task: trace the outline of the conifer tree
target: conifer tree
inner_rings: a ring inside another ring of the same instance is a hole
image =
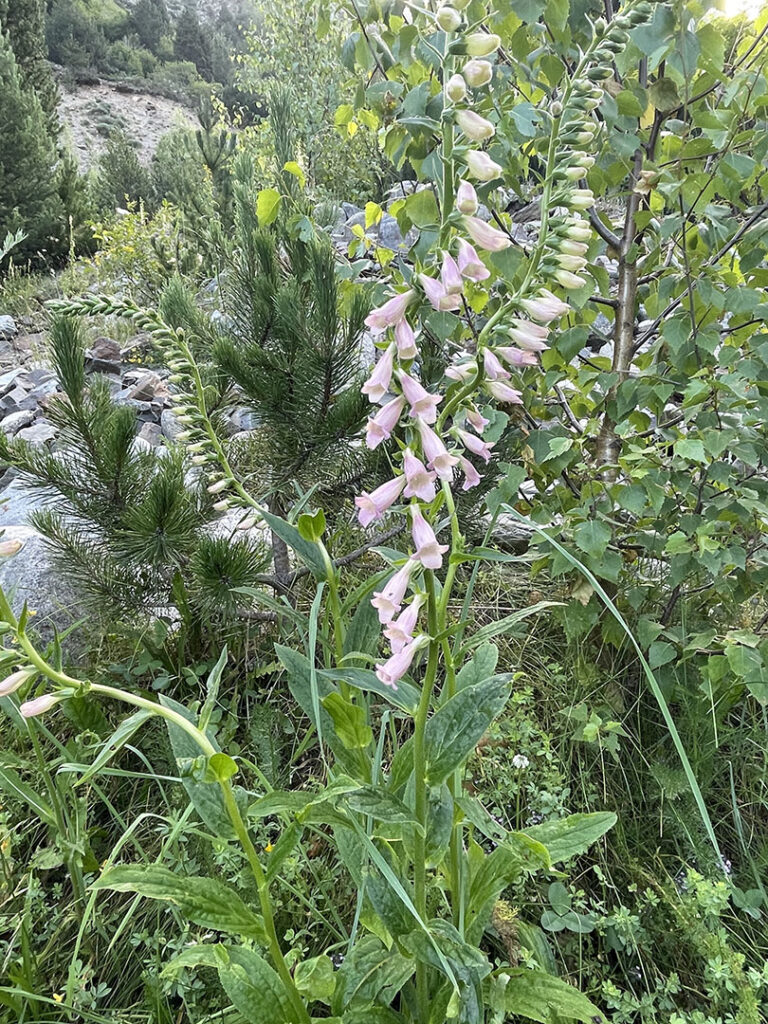
[[[48,62],[45,35],[45,0],[0,0],[0,28],[8,35],[18,68],[22,86],[35,92],[47,117],[47,129],[53,135],[57,135],[59,130],[57,114],[58,94]]]
[[[57,244],[63,230],[63,212],[61,199],[58,193],[57,168],[58,159],[54,143],[48,131],[46,115],[35,92],[24,88],[14,55],[7,37],[0,33],[0,236],[22,229],[27,236],[19,251],[28,257]]]

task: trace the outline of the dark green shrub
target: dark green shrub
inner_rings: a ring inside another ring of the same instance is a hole
[[[117,207],[124,207],[132,203],[148,205],[152,205],[153,191],[150,173],[140,162],[133,144],[121,130],[114,130],[110,135],[105,152],[101,155],[93,178],[92,191],[95,206],[102,212],[112,211]]]

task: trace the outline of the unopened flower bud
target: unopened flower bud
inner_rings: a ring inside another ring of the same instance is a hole
[[[502,167],[490,158],[487,153],[479,151],[469,151],[466,155],[466,160],[470,174],[475,178],[482,181],[489,181],[501,176],[502,172]]]
[[[13,673],[0,682],[0,697],[5,697],[13,693],[34,677],[38,671],[30,665]]]
[[[37,698],[25,702],[20,705],[19,710],[20,714],[25,718],[35,717],[44,714],[57,704],[62,698],[54,694],[45,694]]]
[[[563,104],[558,100],[554,100],[550,105],[550,112],[553,117],[560,117],[563,112]]]
[[[560,267],[572,272],[577,273],[583,269],[586,265],[586,261],[582,256],[569,254],[559,254],[556,258]]]
[[[462,180],[459,185],[456,195],[456,207],[459,212],[466,215],[473,215],[477,212],[478,206],[478,200],[476,192],[473,186],[468,181]]]
[[[595,38],[600,39],[605,33],[607,29],[607,24],[604,18],[600,17],[595,21],[594,26],[594,32]]]
[[[499,35],[481,32],[468,35],[464,41],[467,54],[474,57],[483,57],[488,56],[497,50],[501,42]]]
[[[493,73],[493,67],[491,63],[485,60],[477,59],[472,59],[463,67],[463,76],[470,87],[477,88],[482,87],[491,81]]]
[[[568,204],[572,209],[583,210],[589,209],[594,205],[595,199],[593,192],[589,189],[574,189],[568,199]]]
[[[442,30],[446,32],[454,32],[460,27],[462,19],[458,10],[451,6],[446,5],[440,8],[437,13],[436,18],[437,23]]]
[[[582,287],[587,283],[585,279],[565,269],[557,269],[554,274],[555,279],[566,289],[577,289]]]
[[[560,241],[559,248],[562,253],[571,255],[580,256],[584,254],[588,251],[588,245],[584,242],[574,241],[567,238]]]
[[[458,103],[463,101],[467,94],[467,87],[464,78],[459,74],[454,74],[447,82],[445,91],[449,99],[454,103]]]
[[[462,110],[457,113],[456,118],[459,127],[466,137],[475,142],[481,142],[490,139],[495,133],[495,128],[493,124],[473,111],[469,110]]]

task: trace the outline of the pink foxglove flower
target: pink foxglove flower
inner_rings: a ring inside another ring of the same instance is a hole
[[[468,215],[473,215],[477,212],[479,204],[477,194],[473,186],[467,180],[461,180],[457,190],[455,204],[458,211],[463,214]]]
[[[394,332],[398,355],[401,360],[408,360],[413,359],[417,356],[417,351],[414,332],[407,320],[403,319],[395,327]]]
[[[538,358],[535,352],[521,349],[514,346],[501,346],[496,348],[495,352],[511,366],[519,367],[534,366],[538,364]]]
[[[390,578],[380,592],[375,592],[370,604],[378,610],[379,620],[383,625],[389,623],[399,612],[410,581],[411,575],[418,563],[410,557],[407,562]]]
[[[396,347],[390,344],[384,353],[376,364],[373,371],[361,388],[363,394],[367,395],[371,403],[378,403],[389,389],[393,370],[393,363]]]
[[[419,274],[418,278],[428,300],[435,310],[440,311],[455,310],[459,308],[461,304],[461,297],[457,294],[447,292],[445,288],[441,282],[425,274]]]
[[[472,59],[465,64],[462,73],[468,85],[474,88],[482,87],[490,82],[493,74],[493,67],[491,63],[486,60],[476,59]]]
[[[480,456],[487,464],[491,456],[491,450],[494,446],[494,442],[486,442],[475,435],[463,430],[459,429],[457,433],[463,445],[474,454]]]
[[[429,471],[421,460],[414,454],[410,448],[405,448],[403,459],[403,468],[407,484],[403,493],[405,498],[417,497],[424,501],[429,502],[435,498],[436,492],[434,482],[437,474]]]
[[[422,648],[419,637],[404,646],[383,664],[376,666],[376,676],[386,685],[397,691],[397,683],[407,672],[417,651]]]
[[[490,276],[490,272],[481,261],[476,251],[472,245],[461,237],[458,241],[458,267],[463,277],[478,282],[486,279]]]
[[[541,352],[548,348],[546,341],[549,334],[549,329],[542,325],[519,319],[513,319],[507,332],[511,339],[516,342],[519,347],[531,352]]]
[[[484,383],[487,390],[498,402],[522,405],[522,397],[520,392],[513,388],[503,381],[488,381]]]
[[[397,294],[386,302],[382,306],[372,310],[365,320],[366,325],[373,330],[382,330],[394,326],[404,317],[407,307],[416,294],[412,288],[405,292]]]
[[[361,526],[366,527],[375,520],[381,517],[386,510],[398,499],[405,485],[407,479],[403,476],[399,476],[388,481],[377,488],[372,493],[364,492],[355,498],[355,503],[358,509],[358,518]]]
[[[462,484],[462,490],[467,491],[478,485],[481,481],[481,476],[471,462],[464,457],[460,457],[460,468],[464,475],[464,480]]]
[[[450,294],[456,294],[461,292],[463,287],[463,282],[461,273],[455,259],[449,253],[445,253],[443,263],[441,270],[441,282],[446,292]]]
[[[485,377],[491,380],[504,379],[510,379],[510,373],[504,367],[491,349],[485,348],[483,351],[483,358]]]
[[[397,425],[405,405],[405,399],[401,396],[397,396],[381,408],[375,417],[369,418],[366,430],[366,446],[373,451],[381,442],[390,438],[392,432]]]
[[[453,477],[453,467],[458,463],[458,459],[450,454],[437,434],[421,419],[417,419],[417,425],[419,430],[423,451],[429,468],[433,469],[441,480],[451,481]]]
[[[413,600],[401,613],[397,619],[391,621],[384,630],[384,635],[389,641],[394,655],[400,652],[407,644],[413,640],[413,635],[418,619],[419,612],[423,603],[422,595],[417,595]]]
[[[429,393],[415,380],[403,371],[399,371],[398,375],[404,395],[410,406],[410,417],[421,417],[426,423],[434,423],[437,416],[436,406],[442,401],[442,396]]]
[[[470,150],[465,157],[470,175],[480,181],[490,181],[501,176],[503,170],[501,166],[490,158],[486,152],[482,151]]]
[[[19,712],[23,718],[29,718],[38,716],[46,713],[63,699],[55,694],[43,694],[42,696],[23,702],[19,707]]]
[[[545,325],[555,319],[564,316],[571,308],[547,289],[541,289],[538,295],[532,299],[523,299],[519,302],[531,318]]]
[[[493,124],[473,111],[469,110],[460,110],[456,116],[456,120],[459,127],[466,137],[472,141],[479,142],[485,141],[491,138],[495,133],[495,128]]]
[[[427,569],[439,569],[442,565],[442,555],[449,550],[449,545],[440,545],[437,541],[434,531],[430,525],[424,518],[418,505],[414,504],[410,508],[412,519],[412,536],[415,548],[414,557]]]
[[[468,233],[476,244],[487,251],[496,252],[504,250],[512,244],[510,237],[504,232],[492,227],[476,217],[468,217],[464,216],[463,221]]]
[[[0,697],[5,697],[15,692],[37,674],[37,670],[30,668],[26,668],[18,670],[7,677],[0,683]]]
[[[445,373],[446,376],[456,381],[465,382],[472,378],[477,373],[477,364],[473,361],[463,361],[465,362],[456,363],[446,368]]]
[[[484,417],[476,407],[472,406],[466,411],[465,415],[468,422],[478,434],[482,434],[484,428],[488,425],[490,421]]]

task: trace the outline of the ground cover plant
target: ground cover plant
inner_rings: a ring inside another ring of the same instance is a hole
[[[61,632],[0,586],[2,740],[0,831],[0,1003],[9,1021],[466,1022],[749,1024],[767,1019],[765,569],[766,76],[768,17],[726,17],[701,5],[492,2],[354,3],[292,6],[284,39],[274,18],[254,19],[246,77],[271,68],[270,121],[255,132],[234,130],[220,108],[206,107],[197,136],[172,138],[154,176],[173,185],[158,213],[103,214],[107,254],[69,266],[48,309],[48,340],[60,388],[46,408],[60,432],[52,448],[6,438],[1,459],[51,503],[31,518],[55,555],[55,571],[82,591],[82,621]],[[137,413],[107,375],[86,376],[88,337],[138,330],[143,356],[166,375],[174,439],[151,451],[136,443]],[[339,228],[333,164],[362,131],[377,139],[367,174],[351,161],[337,181],[380,190]],[[319,37],[301,74],[289,74],[296,26]],[[23,541],[0,537],[0,572],[20,557]],[[23,217],[5,241],[7,254],[23,242]],[[136,11],[150,25],[159,5],[140,4]]]

